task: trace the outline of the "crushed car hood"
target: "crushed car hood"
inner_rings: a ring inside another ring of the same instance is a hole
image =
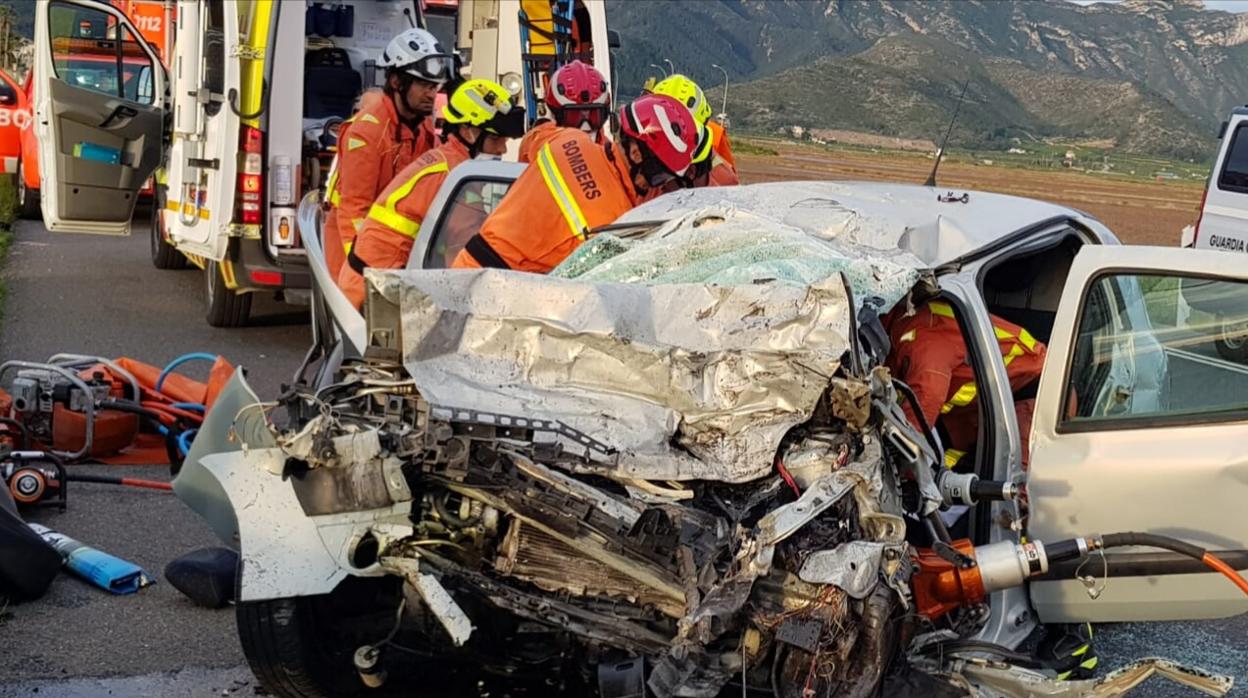
[[[554,437],[566,450],[599,450],[611,463],[609,475],[630,479],[747,481],[769,473],[781,438],[790,428],[807,420],[851,343],[849,295],[839,274],[807,286],[771,283],[745,285],[592,283],[497,270],[369,272],[375,294],[398,307],[402,361],[423,395],[433,406],[457,410],[516,418],[559,421],[569,429]]]

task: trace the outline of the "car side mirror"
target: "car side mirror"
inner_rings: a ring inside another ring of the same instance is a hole
[[[622,44],[620,35],[618,31],[609,29],[607,32],[607,41],[609,49],[616,49],[620,48]]]
[[[0,106],[12,106],[17,104],[17,95],[15,90],[10,86],[6,84],[0,84]]]

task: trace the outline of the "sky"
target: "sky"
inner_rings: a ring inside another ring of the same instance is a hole
[[[1207,9],[1234,12],[1248,12],[1248,0],[1203,0]],[[1094,2],[1114,2],[1118,0],[1070,0],[1079,4],[1090,4]]]

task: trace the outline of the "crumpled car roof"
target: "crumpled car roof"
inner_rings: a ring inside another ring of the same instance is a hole
[[[936,267],[981,248],[1006,235],[1053,217],[1085,217],[1078,211],[1047,202],[999,194],[951,190],[959,197],[967,193],[967,202],[940,202],[937,197],[952,191],[946,188],[869,182],[798,181],[761,183],[732,187],[713,187],[676,191],[647,202],[620,217],[619,222],[666,220],[708,207],[731,207],[789,225],[860,250],[861,255],[875,254],[900,261],[899,252],[907,252],[927,267]]]

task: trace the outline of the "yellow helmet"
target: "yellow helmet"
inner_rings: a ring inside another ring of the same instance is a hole
[[[500,84],[486,79],[472,79],[460,84],[449,97],[442,111],[443,118],[450,124],[466,124],[480,128],[492,134],[509,137],[523,136],[525,110],[514,101],[512,95]]]
[[[695,119],[698,139],[696,148],[691,162],[695,165],[707,161],[713,153],[713,136],[712,131],[703,124]]]
[[[681,102],[691,111],[698,123],[705,124],[712,115],[712,108],[706,99],[703,91],[697,84],[687,77],[681,74],[674,74],[654,84],[653,93],[670,96]]]

